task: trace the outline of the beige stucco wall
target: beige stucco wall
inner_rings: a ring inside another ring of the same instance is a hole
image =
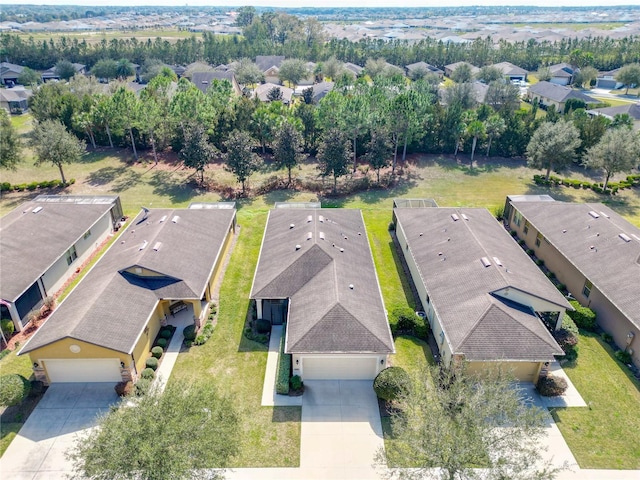
[[[480,375],[497,371],[499,369],[510,374],[515,378],[521,381],[536,382],[544,362],[465,362],[466,372],[471,375]]]
[[[222,267],[225,261],[231,247],[235,226],[235,217],[229,228],[229,230],[219,254],[215,265],[213,269],[213,273],[209,281],[209,285],[205,293],[205,298],[208,302],[212,300],[212,293],[215,289],[217,284],[221,281],[223,269]]]
[[[537,94],[531,93],[530,90],[527,94],[528,98],[533,102],[534,99],[537,99],[539,103],[548,107],[552,105],[556,105],[556,111],[560,112],[564,111],[564,103],[557,102]]]
[[[147,325],[140,336],[133,350],[133,357],[138,375],[144,370],[146,360],[149,356],[153,341],[157,336],[161,326],[161,322],[164,318],[165,312],[165,308],[163,304],[169,302],[159,302],[150,317]]]

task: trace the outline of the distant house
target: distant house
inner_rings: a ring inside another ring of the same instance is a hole
[[[33,200],[23,204],[0,219],[0,297],[5,303],[0,306],[3,318],[11,318],[18,332],[26,326],[30,312],[40,307],[47,296],[54,295],[96,249],[118,226],[123,214],[119,196],[58,196],[40,195]]]
[[[422,304],[428,322],[438,347],[442,364],[448,365],[466,362],[468,371],[472,373],[486,372],[497,366],[511,371],[518,380],[536,382],[546,363],[564,353],[549,331],[559,328],[564,311],[572,308],[563,296],[486,208],[450,208],[428,207],[416,202],[414,209],[405,202],[394,202],[393,220],[397,241]]]
[[[10,86],[12,86],[18,83],[18,79],[22,72],[25,67],[7,62],[0,62],[0,84]]]
[[[235,226],[235,208],[233,203],[192,205],[186,209],[153,209],[140,212],[117,242],[113,244],[24,346],[18,355],[28,354],[33,365],[35,378],[47,384],[63,382],[117,382],[137,379],[144,368],[151,347],[162,325],[167,324],[183,327],[190,324],[202,325],[208,312],[208,305],[222,274],[222,265],[232,242]]]
[[[586,112],[591,115],[601,115],[613,121],[616,115],[626,114],[630,116],[633,122],[634,130],[640,130],[640,102],[635,103],[630,103],[618,106],[589,110]]]
[[[52,80],[60,80],[60,76],[57,74],[55,65],[41,73],[41,77],[44,82]],[[75,74],[87,74],[86,65],[81,64],[77,63],[72,63],[75,70]]]
[[[4,108],[9,114],[21,114],[27,111],[28,107],[28,100],[32,95],[32,91],[29,89],[15,87],[10,89],[0,89],[0,108]]]
[[[253,96],[258,98],[262,102],[267,102],[271,101],[269,98],[269,94],[271,90],[275,88],[279,89],[282,94],[282,98],[281,101],[286,105],[290,105],[294,91],[293,89],[280,85],[272,83],[266,83],[257,86],[253,93]]]
[[[256,303],[257,317],[269,321],[274,325],[286,324],[284,352],[292,354],[293,373],[305,380],[372,379],[387,366],[388,356],[395,351],[361,211],[354,209],[333,209],[311,208],[304,204],[301,208],[276,208],[270,211],[250,295]]]
[[[484,104],[486,100],[486,96],[489,89],[489,85],[479,81],[475,81],[460,85],[469,85],[471,91],[470,93],[473,99],[479,104]],[[446,104],[447,100],[447,87],[441,87],[438,89],[438,93],[440,100],[440,104]]]
[[[600,203],[570,203],[555,201],[550,196],[543,200],[538,196],[516,195],[507,197],[505,208],[505,220],[508,224],[544,264],[580,303],[596,311],[598,324],[611,335],[618,347],[630,353],[636,366],[640,367],[640,263],[640,229],[627,221],[607,206]]]
[[[577,72],[579,71],[574,69],[570,64],[564,63],[559,63],[548,67],[549,71],[551,75],[549,82],[560,85],[568,85],[572,83]]]
[[[444,66],[445,70],[444,71],[446,76],[450,78],[457,68],[464,64],[466,64],[470,66],[472,75],[476,75],[480,72],[479,68],[467,62],[457,62]]]
[[[319,83],[315,84],[311,87],[313,90],[313,102],[316,103],[320,102],[329,92],[333,90],[335,83],[331,82],[324,81]]]
[[[405,66],[405,69],[407,76],[411,77],[412,74],[417,71],[425,71],[428,73],[437,75],[441,80],[444,74],[444,71],[436,67],[425,62],[422,61],[411,64]]]
[[[624,87],[623,83],[616,80],[615,78],[621,69],[619,68],[609,71],[600,71],[596,79],[596,88],[600,88],[612,90],[616,89],[620,89]]]
[[[280,84],[281,82],[279,78],[279,68],[282,63],[286,58],[283,56],[256,56],[255,63],[259,67],[265,78],[266,83]]]
[[[350,62],[346,62],[343,67],[348,71],[352,73],[355,77],[362,75],[364,68],[358,65],[354,64]]]
[[[231,84],[233,93],[237,96],[241,96],[242,91],[236,79],[234,71],[209,71],[207,72],[193,72],[191,75],[191,80],[194,85],[204,93],[207,93],[214,80],[225,81],[229,82]]]
[[[502,62],[491,65],[495,68],[502,72],[503,75],[507,80],[512,81],[514,80],[526,82],[527,81],[528,71],[517,66],[509,62]]]
[[[547,108],[554,104],[558,112],[563,112],[565,107],[566,102],[570,99],[576,99],[584,101],[587,105],[600,103],[599,101],[581,92],[566,86],[559,85],[545,81],[529,86],[527,93],[527,97],[532,101],[537,100],[541,106]]]

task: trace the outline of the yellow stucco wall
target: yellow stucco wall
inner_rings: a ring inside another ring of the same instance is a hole
[[[215,265],[213,269],[213,273],[209,281],[209,287],[205,293],[205,297],[207,301],[211,301],[211,294],[217,284],[221,279],[222,271],[222,266],[231,247],[233,237],[233,233],[235,225],[235,219],[231,225],[227,235],[225,239],[224,244],[219,254]]]
[[[160,330],[161,325],[161,321],[164,317],[164,308],[163,303],[169,303],[167,302],[159,302],[150,318],[147,326],[141,335],[133,351],[133,357],[138,375],[140,374],[145,367],[145,363],[150,354],[151,345]]]
[[[36,349],[28,354],[32,362],[40,363],[42,359],[71,359],[94,358],[118,358],[127,365],[131,357],[127,354],[70,338],[66,338],[49,345]],[[74,354],[70,349],[70,345],[76,345],[80,347],[80,351]]]
[[[521,381],[533,382],[537,381],[542,366],[542,362],[468,362],[465,364],[466,372],[471,375],[479,375],[491,373],[495,373],[499,369],[511,375],[515,378]]]

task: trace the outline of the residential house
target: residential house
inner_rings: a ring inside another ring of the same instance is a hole
[[[4,108],[9,114],[21,114],[26,112],[28,108],[28,100],[32,95],[32,90],[18,87],[15,87],[10,89],[0,89],[0,108]]]
[[[189,209],[143,209],[115,242],[23,347],[19,355],[28,354],[34,367],[35,378],[47,384],[61,382],[116,382],[136,379],[144,368],[151,347],[162,325],[174,322],[179,316],[199,326],[206,316],[215,287],[220,280],[223,261],[230,247],[235,225],[235,203],[191,205]]]
[[[407,202],[394,202],[393,218],[398,245],[402,252],[423,307],[428,322],[437,343],[442,364],[447,365],[465,362],[470,373],[489,372],[498,367],[510,371],[520,381],[536,381],[545,365],[563,352],[549,331],[559,328],[565,310],[572,308],[564,297],[539,269],[503,227],[486,209],[473,208],[405,207]]]
[[[596,88],[609,89],[609,90],[620,89],[624,87],[624,83],[617,81],[616,77],[620,70],[620,68],[609,71],[600,71],[596,79]]]
[[[501,62],[491,65],[495,68],[502,72],[503,75],[507,80],[512,81],[516,80],[519,81],[526,82],[527,80],[528,71],[517,66],[509,62]]]
[[[0,298],[4,303],[0,306],[2,318],[11,318],[17,331],[22,330],[29,320],[29,313],[39,308],[47,296],[52,296],[68,281],[84,262],[117,228],[122,217],[122,208],[118,196],[69,196],[41,195],[21,205],[0,219]]]
[[[596,312],[598,324],[611,335],[618,347],[632,354],[633,362],[640,367],[640,263],[640,229],[630,223],[608,207],[600,203],[570,203],[555,201],[550,197],[543,198],[525,195],[507,196],[505,211],[505,218],[508,224],[544,264],[582,305],[588,306]]]
[[[445,75],[450,78],[457,68],[464,64],[468,64],[471,68],[471,72],[473,76],[477,75],[480,71],[481,70],[477,67],[467,62],[456,62],[445,66],[444,69]]]
[[[257,86],[253,93],[253,97],[258,97],[261,102],[270,102],[269,95],[272,89],[279,89],[282,95],[281,101],[286,105],[290,105],[294,91],[293,89],[281,85],[270,83],[265,83]]]
[[[10,86],[12,86],[18,83],[18,79],[22,72],[25,67],[7,62],[0,62],[0,84]]]
[[[324,81],[323,82],[317,83],[312,86],[313,94],[312,99],[315,104],[319,103],[329,92],[333,90],[334,86],[334,82]]]
[[[256,56],[255,62],[260,69],[264,75],[265,81],[267,83],[280,84],[281,82],[279,76],[279,68],[282,63],[286,58],[283,56]]]
[[[344,62],[344,67],[347,71],[352,73],[354,77],[358,77],[362,75],[364,71],[364,68],[358,65],[354,64],[350,62],[346,62],[345,64]]]
[[[234,71],[196,71],[191,74],[191,80],[203,93],[207,93],[208,89],[212,85],[214,80],[222,81],[226,81],[230,83],[234,94],[238,96],[242,95],[242,91],[236,79]]]
[[[623,105],[597,109],[587,110],[587,113],[591,115],[601,115],[613,121],[616,115],[621,115],[626,114],[630,116],[633,122],[633,126],[634,130],[640,130],[640,101],[635,103],[627,103]]]
[[[60,76],[58,74],[55,66],[43,71],[41,76],[43,81],[44,82],[52,80],[60,80]],[[75,74],[87,74],[86,65],[76,63],[72,63],[75,70]]]
[[[549,82],[552,83],[565,86],[573,83],[574,78],[579,70],[575,69],[572,65],[565,63],[558,63],[560,64],[550,65],[548,68],[551,75]]]
[[[406,75],[410,77],[416,72],[425,72],[436,75],[437,75],[441,80],[445,72],[436,67],[425,62],[421,62],[423,61],[410,64],[405,66]]]
[[[329,209],[311,208],[307,205],[285,204],[270,211],[250,296],[256,303],[258,318],[268,320],[275,325],[286,323],[285,352],[292,355],[293,375],[300,375],[303,380],[336,379],[372,379],[387,366],[388,356],[395,351],[361,211],[354,209]]]
[[[559,85],[546,81],[542,81],[528,87],[527,96],[532,102],[537,100],[542,108],[547,108],[554,104],[558,112],[563,112],[565,107],[566,102],[570,99],[576,99],[584,101],[587,105],[600,103],[599,101],[579,91],[566,86]]]

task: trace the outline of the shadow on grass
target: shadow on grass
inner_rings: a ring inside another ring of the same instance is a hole
[[[244,316],[245,320],[242,325],[242,328],[240,332],[240,338],[238,346],[238,352],[268,352],[268,345],[252,340],[248,339],[245,335],[244,331],[248,324],[248,321],[251,315],[251,302],[247,301],[246,306],[245,314]]]
[[[286,202],[295,196],[297,192],[291,189],[286,189],[282,190],[274,190],[269,192],[264,195],[264,201],[270,208],[277,202]]]
[[[124,174],[125,174],[128,169],[128,166],[114,167],[108,166],[110,167],[104,167],[98,170],[90,172],[87,178],[86,183],[93,186],[98,186],[108,184],[113,182]]]
[[[301,407],[297,406],[291,407],[273,407],[271,419],[272,423],[292,423],[297,422],[298,424],[301,420]]]
[[[153,193],[157,195],[168,197],[174,203],[181,203],[186,202],[196,196],[198,192],[182,178],[178,179],[173,177],[173,172],[161,170],[158,170],[153,173],[148,183],[153,187]]]

